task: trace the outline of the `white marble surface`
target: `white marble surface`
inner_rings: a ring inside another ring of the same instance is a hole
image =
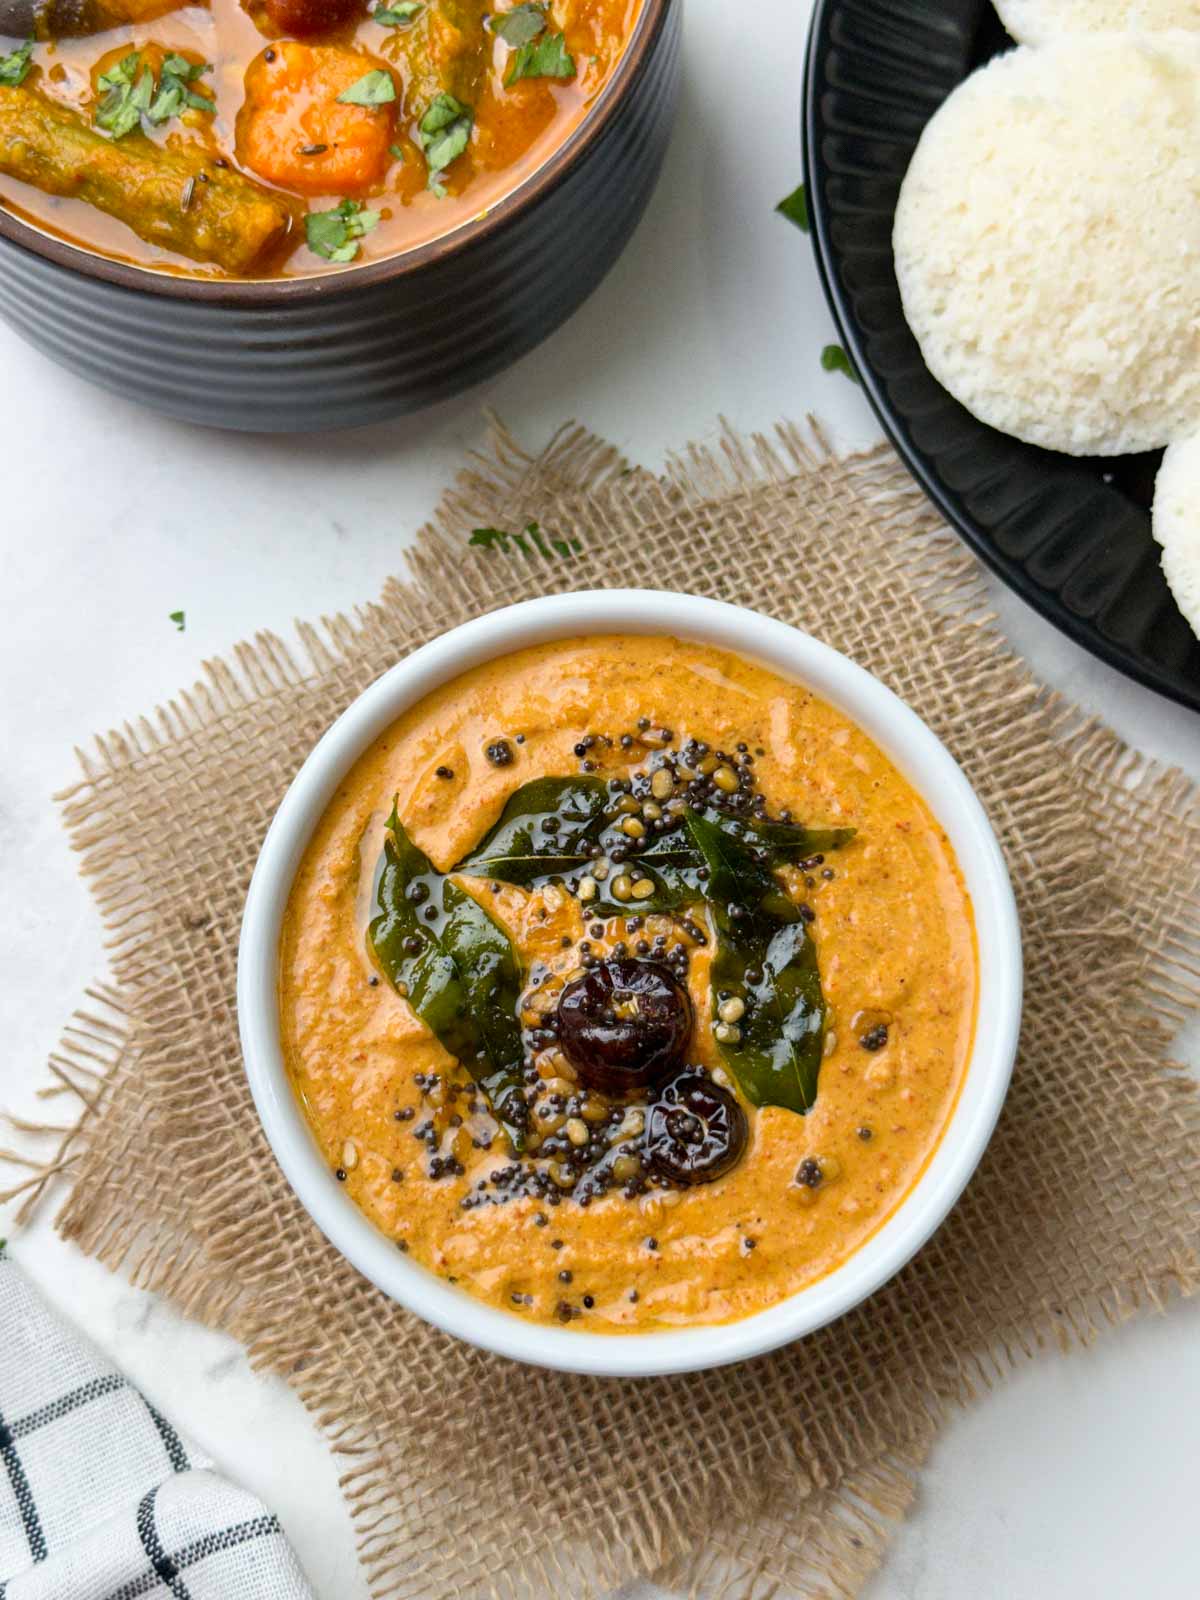
[[[61,1023],[104,960],[95,914],[76,877],[50,795],[73,776],[72,746],[190,682],[202,661],[262,625],[277,627],[373,596],[466,449],[482,439],[481,407],[491,404],[535,447],[558,422],[575,415],[649,466],[685,440],[715,436],[718,412],[747,429],[818,410],[845,444],[876,437],[858,390],[817,363],[830,328],[805,241],[771,210],[799,178],[798,91],[808,0],[758,0],[751,23],[734,26],[724,0],[688,0],[685,92],[677,135],[655,206],[617,270],[567,328],[501,380],[423,417],[359,433],[300,441],[205,434],[171,424],[79,384],[0,329],[0,429],[5,465],[0,558],[0,865],[6,914],[0,921],[0,1105],[28,1114]],[[1194,1522],[1200,1377],[1200,1305],[1113,1333],[1088,1353],[1039,1360],[949,1425],[922,1480],[918,1509],[900,1533],[868,1600],[986,1600],[1054,1594],[1060,1600],[1131,1592],[1151,1600],[1189,1600],[1200,1591],[1200,1554]],[[190,1325],[57,1241],[44,1217],[17,1238],[14,1251],[56,1304],[90,1332],[166,1412],[279,1511],[322,1600],[366,1600],[330,1455],[285,1385],[254,1376],[232,1342]],[[1102,714],[1140,747],[1200,775],[1200,720],[1111,674],[1001,593],[996,600],[1013,637],[1047,680]],[[185,608],[186,633],[167,619]]]

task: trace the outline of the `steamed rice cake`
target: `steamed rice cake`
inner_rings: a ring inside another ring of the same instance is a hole
[[[1165,455],[1157,478],[1153,511],[1153,532],[1162,547],[1162,567],[1175,599],[1194,632],[1200,637],[1200,435],[1172,446]]]
[[[1076,455],[1114,455],[1156,448],[1200,429],[1200,35],[1175,31],[1153,36],[1099,33],[1001,55],[958,87],[927,125],[901,189],[894,231],[896,269],[906,316],[932,374],[980,420],[1027,442]]]
[[[1007,30],[1014,39],[1027,44],[1043,44],[1061,35],[1124,30],[1159,31],[1173,29],[1200,29],[1200,0],[996,0],[996,7]]]

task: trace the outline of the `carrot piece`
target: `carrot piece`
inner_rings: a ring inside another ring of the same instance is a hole
[[[246,70],[245,100],[237,122],[237,151],[240,162],[270,183],[305,195],[355,195],[368,191],[381,180],[391,160],[388,147],[393,135],[397,100],[368,105],[341,103],[338,99],[372,73],[383,73],[398,95],[394,76],[385,64],[358,51],[332,46],[313,46],[283,40],[261,53]]]

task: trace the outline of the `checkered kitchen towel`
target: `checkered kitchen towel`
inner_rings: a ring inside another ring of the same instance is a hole
[[[0,1600],[223,1600],[313,1600],[277,1519],[251,1495],[216,1476],[209,1464],[104,1358],[51,1314],[0,1242]]]

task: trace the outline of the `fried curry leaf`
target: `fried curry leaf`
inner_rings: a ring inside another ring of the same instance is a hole
[[[765,904],[792,909],[785,892],[775,879],[767,863],[759,859],[759,852],[710,809],[702,813],[689,808],[685,815],[685,827],[694,849],[706,871],[703,897],[726,906],[746,907],[757,913]]]
[[[13,52],[0,58],[0,86],[15,87],[22,85],[32,66],[32,53],[35,43],[34,39],[30,38]]]
[[[496,825],[453,870],[531,888],[590,868],[599,853],[625,842],[618,826],[617,804],[621,798],[601,777],[545,777],[526,784],[511,795]],[[767,868],[843,847],[854,837],[854,829],[813,830],[796,823],[729,815],[710,806],[701,812],[689,807],[683,813],[683,827],[655,836],[626,867],[626,871],[661,877],[675,905],[688,898],[746,899],[751,879],[762,894],[775,884]],[[707,868],[707,881],[696,875]]]
[[[547,25],[545,6],[527,1],[509,11],[493,16],[488,25],[491,30],[504,40],[506,44],[515,49],[526,46],[543,33]]]
[[[854,830],[811,830],[797,824],[731,816],[711,807],[701,812],[687,808],[681,826],[653,837],[626,865],[612,864],[590,909],[605,913],[630,909],[630,902],[613,903],[606,895],[613,879],[622,872],[654,884],[654,895],[637,897],[634,909],[640,912],[660,911],[711,899],[760,899],[772,889],[783,895],[768,868],[841,847],[854,836]],[[620,798],[601,777],[544,777],[523,786],[510,797],[499,819],[479,845],[456,865],[455,871],[535,889],[557,879],[576,879],[590,873],[598,857],[629,841],[620,831],[617,807]]]
[[[446,91],[442,91],[435,95],[418,125],[418,134],[428,169],[427,187],[440,198],[444,198],[446,192],[441,180],[444,170],[465,151],[469,142],[474,121],[474,111]]]
[[[368,107],[380,107],[396,100],[396,89],[394,80],[390,72],[384,69],[372,69],[336,97],[338,103]]]
[[[736,838],[707,814],[688,813],[687,827],[710,867],[706,887],[717,942],[710,974],[714,1013],[720,993],[743,998],[746,1009],[735,1039],[716,1040],[742,1091],[753,1104],[780,1106],[803,1115],[814,1105],[824,1042],[825,1008],[815,946],[802,915],[769,868],[772,858],[756,842],[753,828]],[[794,825],[759,823],[760,830],[789,829]]]
[[[854,838],[856,830],[852,828],[828,829],[812,829],[799,824],[768,819],[748,818],[738,822],[748,843],[770,850],[776,860],[782,862],[799,862],[824,853],[842,848]]]
[[[826,1015],[815,946],[802,913],[775,875],[775,868],[843,847],[854,838],[854,829],[812,830],[796,823],[730,814],[710,805],[702,810],[688,806],[678,826],[655,836],[627,862],[611,862],[586,910],[588,915],[640,914],[707,905],[716,940],[711,979],[715,1013],[719,993],[742,998],[746,1007],[738,1038],[717,1043],[746,1097],[756,1105],[778,1105],[802,1114],[813,1106],[822,1056]],[[600,777],[582,776],[533,780],[511,796],[495,826],[454,871],[535,889],[557,879],[576,889],[625,838],[617,809],[621,797]],[[611,897],[612,882],[622,873],[654,890],[619,902]]]
[[[380,967],[450,1054],[460,1061],[484,1093],[493,1112],[518,1152],[524,1146],[527,1114],[522,1077],[523,1051],[518,1012],[521,978],[518,956],[507,934],[468,893],[439,871],[410,839],[393,808],[377,895],[379,912],[369,926],[369,939]]]
[[[612,799],[604,779],[547,777],[526,783],[509,798],[498,821],[476,848],[455,866],[455,871],[529,888],[533,888],[586,867],[608,822]]]
[[[365,210],[359,201],[344,198],[338,206],[329,211],[308,213],[305,219],[306,239],[309,249],[325,260],[342,263],[354,260],[359,252],[361,238],[379,224],[381,213]]]
[[[717,1042],[724,1058],[746,1097],[757,1106],[779,1106],[804,1115],[815,1103],[823,1054],[826,1013],[815,944],[803,919],[787,920],[764,912],[735,921],[728,907],[715,904],[712,911],[718,942],[710,973],[714,998],[724,992],[744,998],[746,1008],[737,1042]]]
[[[511,86],[522,79],[533,78],[572,79],[576,74],[575,63],[566,46],[565,35],[560,32],[524,44],[516,51],[504,81],[506,86]]]

